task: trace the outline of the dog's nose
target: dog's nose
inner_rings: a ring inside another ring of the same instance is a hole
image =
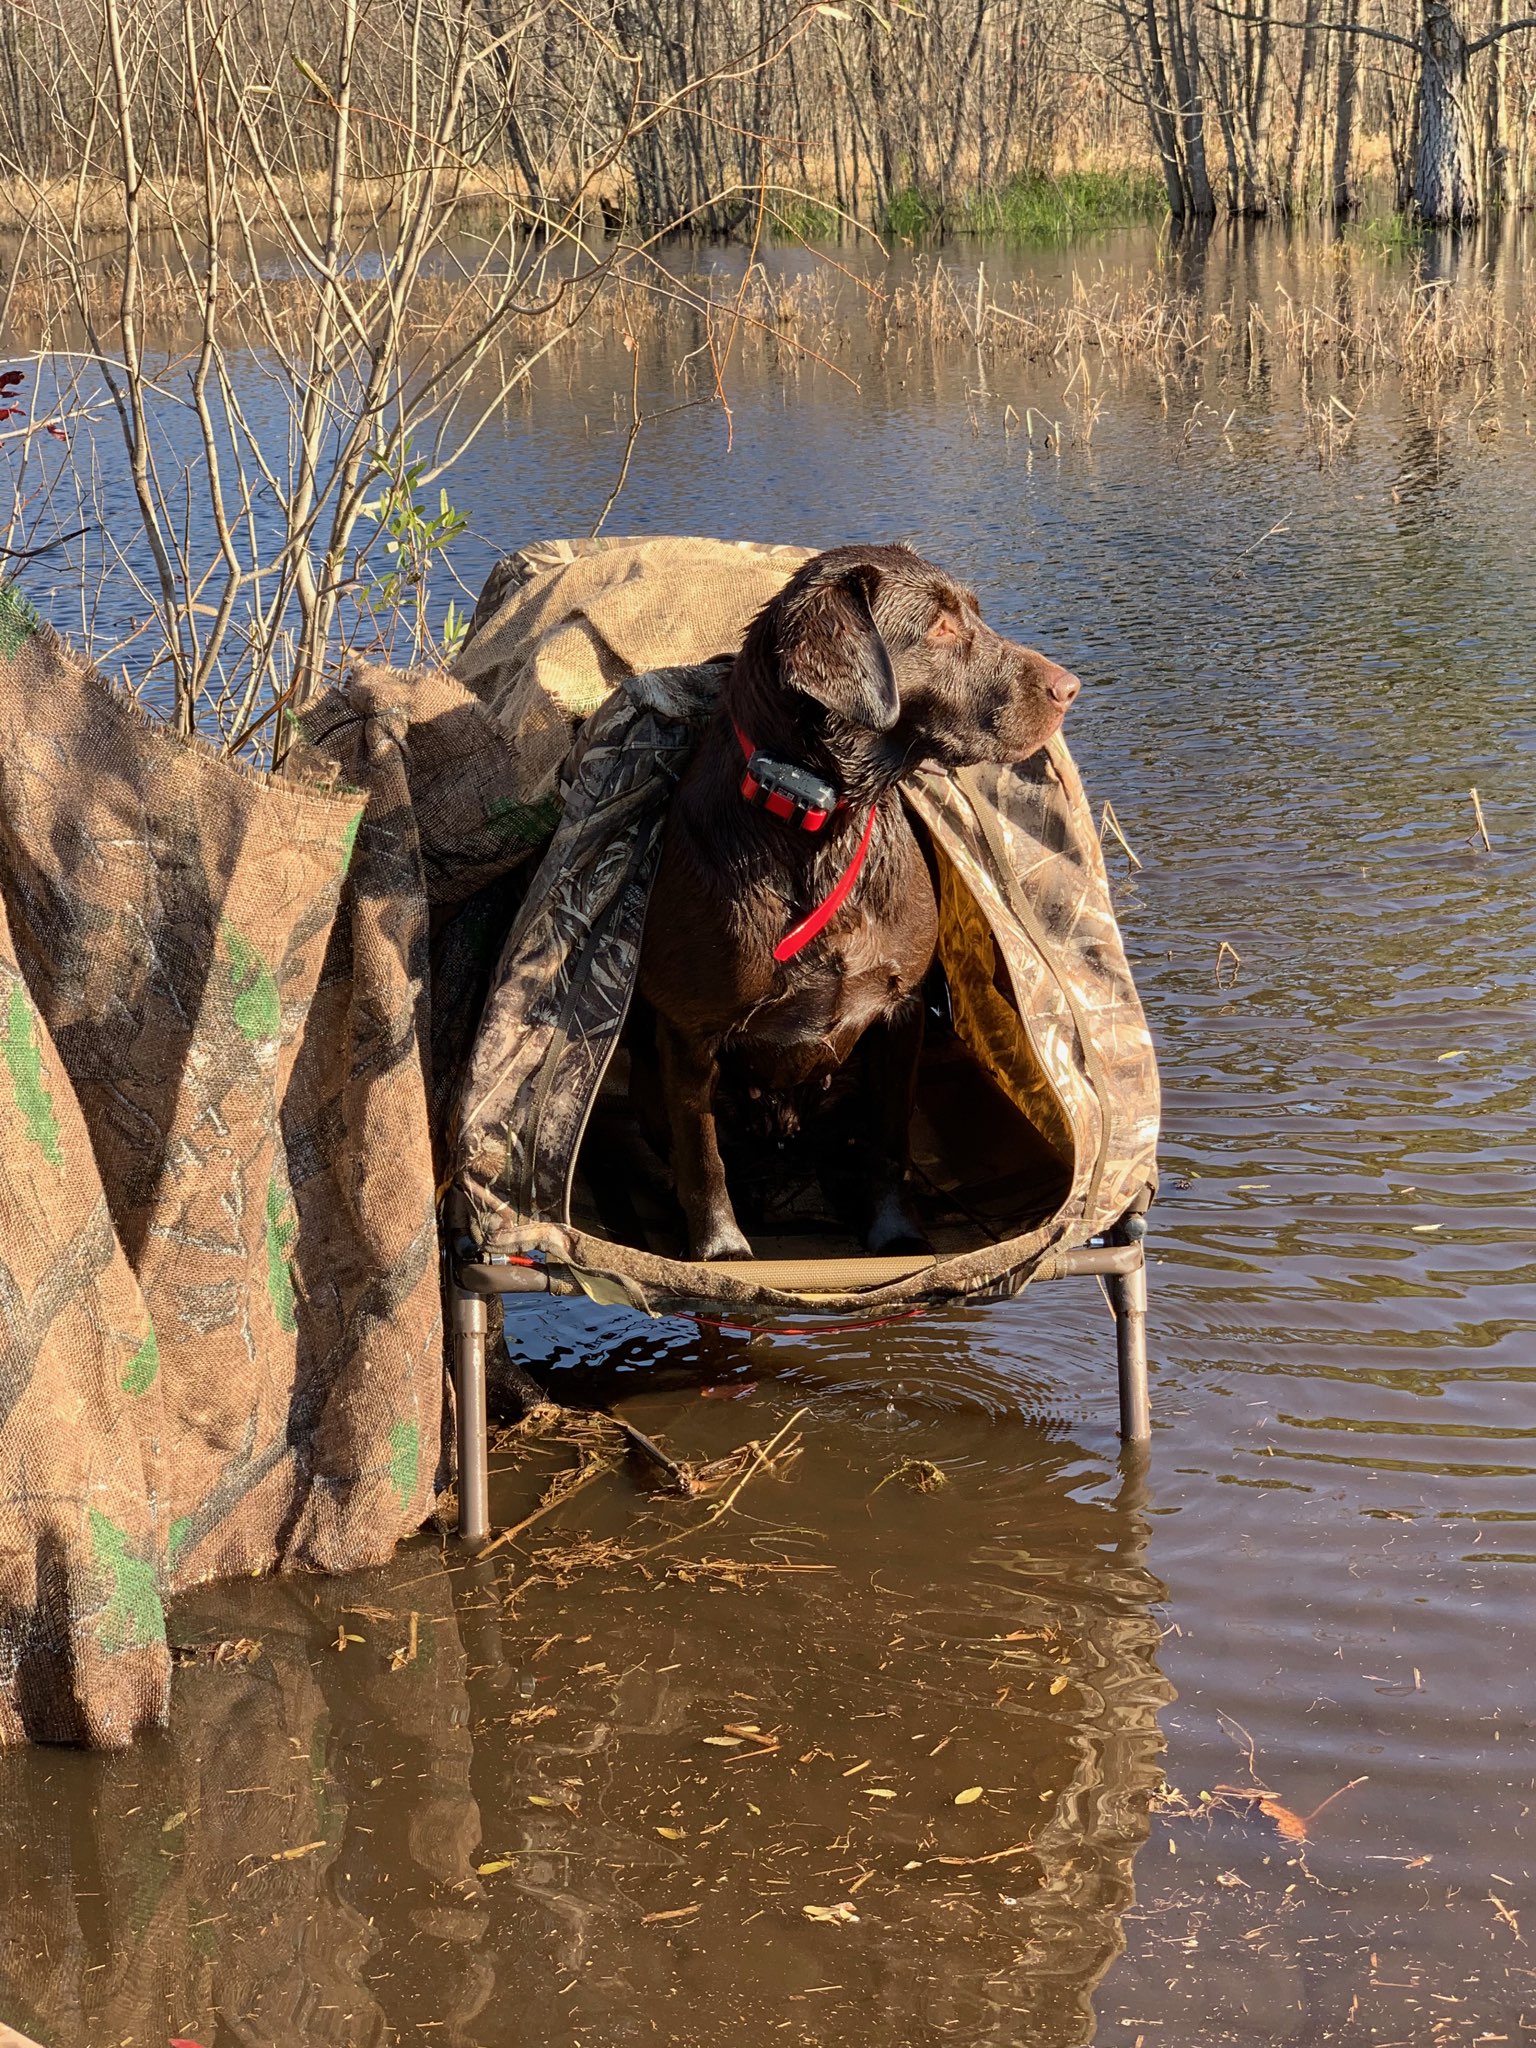
[[[1081,689],[1080,680],[1070,672],[1053,664],[1049,668],[1046,691],[1051,700],[1065,711],[1077,697]]]

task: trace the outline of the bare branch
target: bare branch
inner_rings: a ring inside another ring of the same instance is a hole
[[[1525,17],[1502,23],[1476,39],[1468,41],[1466,48],[1469,56],[1475,54],[1499,41],[1506,36],[1518,32],[1536,30],[1536,17]]]
[[[1417,40],[1383,28],[1358,22],[1319,21],[1310,22],[1266,15],[1247,10],[1233,9],[1221,4],[1219,0],[1205,0],[1214,12],[1238,21],[1257,23],[1273,27],[1318,30],[1339,34],[1360,35],[1395,44],[1418,52],[1420,47]]]

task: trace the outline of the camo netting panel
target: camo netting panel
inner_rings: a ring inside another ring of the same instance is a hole
[[[1149,1198],[1155,1186],[1161,1096],[1154,1047],[1124,952],[1093,816],[1065,741],[1059,736],[1020,766],[974,768],[952,778],[926,774],[915,779],[909,799],[937,846],[945,877],[941,950],[953,984],[961,983],[956,1022],[974,1052],[1073,1167],[1072,1190],[1061,1216],[1070,1238],[1080,1243]]]
[[[426,1103],[430,917],[525,859],[538,830],[514,752],[482,705],[447,677],[367,671],[313,707],[299,781],[253,775],[150,722],[0,589],[0,1737],[121,1743],[165,1713],[168,1673],[162,1601],[195,1581],[298,1564],[344,1570],[382,1560],[429,1512],[442,1474],[443,1377],[434,1180]]]

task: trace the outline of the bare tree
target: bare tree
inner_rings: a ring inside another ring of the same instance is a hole
[[[283,706],[303,700],[347,647],[379,637],[381,604],[419,650],[427,623],[415,584],[448,510],[431,512],[431,490],[644,243],[594,244],[583,231],[596,194],[713,80],[684,66],[647,83],[644,59],[571,10],[534,1],[517,12],[460,0],[329,0],[311,56],[289,48],[284,25],[233,0],[90,0],[97,34],[73,37],[53,98],[69,182],[8,150],[0,168],[24,195],[34,273],[63,287],[55,314],[81,337],[77,352],[117,423],[139,531],[136,545],[116,541],[117,566],[137,581],[148,620],[136,650],[138,673],[167,676],[179,727],[215,726],[230,747],[276,743]],[[715,71],[746,79],[782,54],[784,36],[756,30]],[[739,189],[734,164],[697,164],[684,209]],[[544,40],[539,93],[520,95],[530,43]],[[116,194],[116,224],[103,235],[89,224],[103,187]],[[480,191],[473,236],[462,232],[462,204]],[[511,154],[511,176],[482,177]]]
[[[1494,0],[1492,25],[1480,36],[1469,33],[1451,0],[1417,0],[1417,14],[1403,27],[1388,26],[1386,20],[1368,23],[1357,0],[1343,0],[1341,17],[1323,15],[1320,0],[1304,0],[1304,15],[1277,24],[1302,32],[1293,135],[1285,183],[1295,205],[1305,184],[1308,141],[1321,38],[1386,44],[1409,53],[1412,63],[1408,124],[1411,138],[1405,150],[1408,197],[1419,218],[1431,224],[1460,225],[1477,219],[1487,206],[1503,203],[1515,193],[1507,107],[1507,37],[1536,28],[1536,17],[1510,18],[1506,0]],[[1336,110],[1331,190],[1337,211],[1340,191],[1351,192],[1349,161],[1360,81],[1357,57],[1335,65]],[[1277,23],[1270,11],[1211,2],[1218,12],[1249,23]],[[1490,51],[1482,119],[1478,115],[1478,73],[1473,60]],[[1388,88],[1389,126],[1398,127]]]

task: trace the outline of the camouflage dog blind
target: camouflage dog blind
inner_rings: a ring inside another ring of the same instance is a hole
[[[827,1292],[839,1246],[825,1216],[779,1218],[779,1281],[671,1257],[661,1210],[613,1222],[606,1198],[623,1173],[623,1033],[666,796],[748,621],[809,551],[715,541],[551,543],[506,558],[488,584],[455,675],[363,668],[307,708],[283,777],[259,776],[153,724],[0,588],[0,1738],[122,1744],[168,1712],[167,1598],[204,1580],[291,1568],[345,1571],[378,1563],[423,1522],[449,1476],[436,1198],[456,1177],[486,1247],[545,1257],[593,1293],[654,1305],[910,1302],[1017,1288],[1051,1247],[1080,1240],[1149,1194],[1157,1124],[1156,1066],[1120,944],[1092,822],[1064,746],[1016,770],[915,779],[909,801],[939,860],[952,1028],[927,1080],[924,1168],[938,1191],[940,1260],[919,1274]],[[947,1157],[945,1130],[999,1131],[1007,1157]],[[460,1040],[487,984],[492,990],[462,1074]]]
[[[1148,1201],[1154,1187],[1159,1088],[1151,1042],[1122,948],[1094,823],[1068,750],[1059,738],[1022,766],[913,775],[902,792],[937,861],[948,1017],[930,1030],[920,1082],[913,1148],[935,1260],[863,1261],[814,1146],[766,1147],[748,1106],[716,1094],[722,1125],[737,1115],[743,1138],[726,1165],[756,1255],[753,1261],[689,1262],[659,1162],[626,1098],[626,1074],[641,1052],[632,1007],[642,933],[670,790],[712,709],[724,667],[696,657],[718,640],[744,569],[720,544],[667,542],[559,545],[509,562],[481,632],[506,686],[481,685],[508,708],[544,662],[566,666],[577,692],[609,691],[565,763],[562,816],[506,943],[479,1029],[460,1102],[454,1169],[472,1236],[486,1254],[536,1259],[595,1296],[643,1306],[869,1310],[1017,1290],[1053,1250],[1082,1242]],[[761,602],[806,557],[786,548],[750,562],[754,599]],[[653,629],[683,593],[712,624],[691,638]],[[688,666],[651,666],[667,650],[695,655]],[[755,1192],[736,1177],[767,1157]],[[836,1138],[836,1105],[823,1125]]]

